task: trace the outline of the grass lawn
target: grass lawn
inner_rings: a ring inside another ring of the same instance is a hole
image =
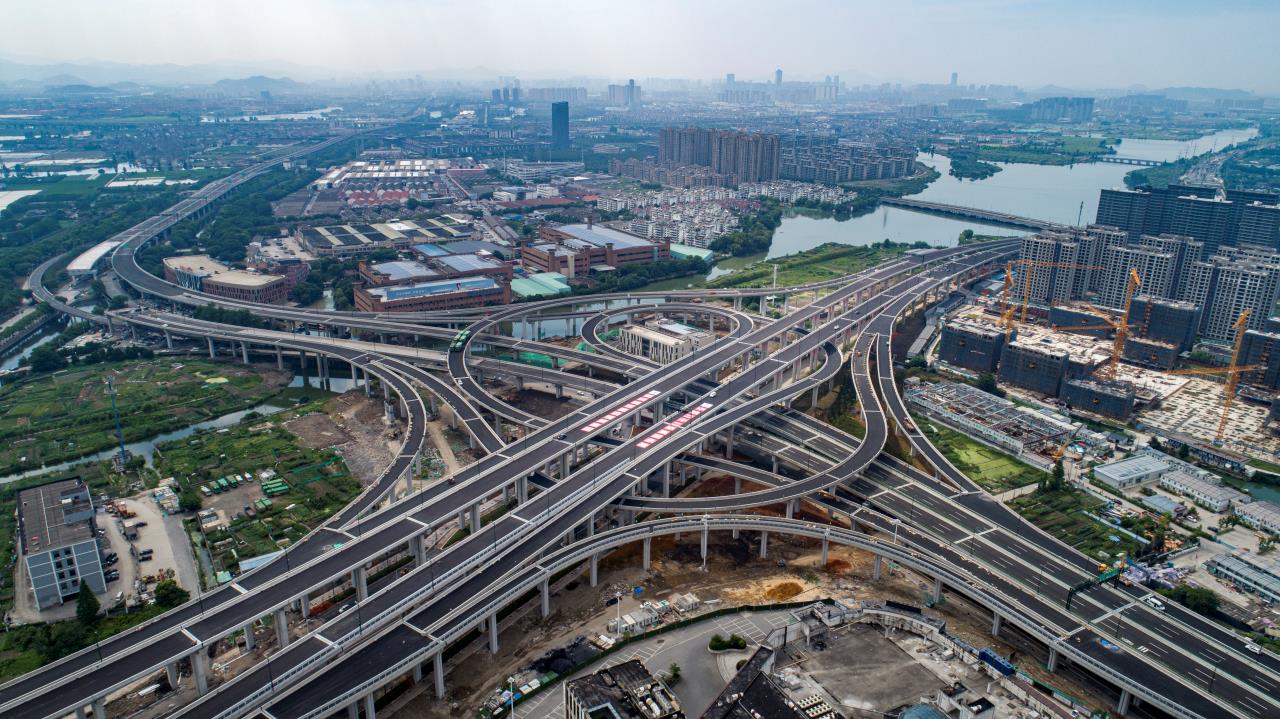
[[[1273,463],[1265,460],[1255,459],[1250,459],[1247,463],[1248,465],[1269,473],[1280,475],[1280,464]]]
[[[831,243],[803,252],[770,261],[762,261],[707,283],[708,287],[716,288],[735,287],[773,287],[773,266],[777,266],[777,281],[779,286],[791,286],[845,276],[896,258],[910,247],[906,245],[894,245],[887,247],[880,244],[868,246],[852,246]]]
[[[994,494],[1036,483],[1046,476],[1044,472],[1022,462],[1007,454],[968,437],[948,427],[923,421],[920,426],[930,435],[930,439],[954,465],[986,490]]]
[[[49,375],[41,375],[0,387],[0,475],[90,455],[112,446],[116,441],[110,398],[103,378],[109,373],[114,379],[126,443],[136,441],[254,405],[279,392],[289,379],[285,374],[272,371],[263,374],[253,367],[200,360],[149,360],[76,367]]]
[[[1141,548],[1139,543],[1111,526],[1087,516],[1085,512],[1099,513],[1105,502],[1081,490],[1064,489],[1053,492],[1038,491],[1012,500],[1007,504],[1010,508],[1041,529],[1092,558],[1100,560],[1110,559],[1120,552],[1127,552],[1129,557],[1136,556]],[[1111,537],[1117,537],[1119,541],[1112,541]]]
[[[15,626],[0,634],[0,681],[4,681],[34,670],[46,664],[73,653],[129,628],[145,622],[164,612],[158,605],[151,605],[141,609],[105,618],[89,629],[74,620],[51,623]]]

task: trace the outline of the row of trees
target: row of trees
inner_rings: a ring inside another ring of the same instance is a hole
[[[739,229],[721,236],[710,243],[709,248],[716,252],[727,253],[736,256],[746,256],[766,252],[771,245],[774,233],[782,221],[783,209],[780,202],[767,198],[761,198],[761,210],[741,218]]]

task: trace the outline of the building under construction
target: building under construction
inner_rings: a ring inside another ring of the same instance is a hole
[[[1133,335],[1174,345],[1180,352],[1188,350],[1193,346],[1200,321],[1200,310],[1194,303],[1163,299],[1144,294],[1133,297],[1127,321],[1132,329]]]
[[[908,378],[904,392],[905,401],[924,414],[975,438],[1015,454],[1041,467],[1052,465],[1047,456],[1058,448],[1074,433],[1074,426],[1051,416],[1020,407],[1012,402],[965,384],[953,383],[930,383]]]
[[[1179,347],[1173,344],[1154,339],[1139,337],[1128,337],[1124,344],[1122,356],[1125,360],[1138,365],[1163,370],[1169,370],[1173,368],[1181,353]]]
[[[1081,410],[1126,422],[1134,410],[1136,393],[1135,388],[1130,383],[1105,381],[1086,379],[1067,379],[1062,384],[1061,400],[1072,410]]]
[[[938,353],[940,359],[948,364],[980,373],[994,373],[999,363],[1006,339],[1005,332],[999,328],[966,321],[948,321],[942,330]]]
[[[1067,375],[1070,356],[1064,349],[1018,340],[1005,346],[999,366],[999,378],[1002,382],[1048,396],[1058,396],[1062,382]]]

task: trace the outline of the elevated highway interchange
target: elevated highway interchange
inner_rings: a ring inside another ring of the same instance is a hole
[[[472,331],[463,351],[443,353],[417,346],[419,339],[451,337],[460,316],[377,316],[253,306],[255,312],[287,327],[322,327],[351,337],[329,337],[202,322],[163,308],[225,300],[190,294],[140,270],[133,253],[180,219],[204,211],[233,184],[130,229],[112,262],[120,277],[161,304],[99,317],[68,308],[34,281],[37,297],[65,313],[138,331],[228,345],[239,354],[296,352],[345,363],[406,422],[405,444],[388,470],[350,506],[268,564],[155,620],[0,687],[0,717],[57,717],[92,710],[105,716],[104,696],[189,660],[204,697],[175,714],[196,717],[313,717],[367,705],[373,691],[399,677],[432,671],[438,690],[444,690],[443,655],[449,645],[482,623],[496,648],[498,611],[539,586],[546,611],[548,576],[585,561],[594,569],[601,552],[679,531],[707,536],[710,531],[759,531],[762,555],[771,531],[856,546],[915,570],[991,609],[995,617],[1047,646],[1050,666],[1066,659],[1120,691],[1120,709],[1131,710],[1134,698],[1173,717],[1267,716],[1279,711],[1280,666],[1273,655],[1251,656],[1231,633],[1174,605],[1162,613],[1141,602],[1141,589],[1109,586],[1087,591],[1068,611],[1061,606],[1068,588],[1091,574],[1092,562],[1009,513],[954,467],[911,424],[894,381],[890,339],[900,317],[999,265],[1015,248],[1007,242],[923,252],[850,277],[795,289],[634,294],[534,302],[465,317]],[[660,310],[704,315],[728,329],[711,347],[663,368],[599,344],[596,331],[612,314]],[[305,628],[301,639],[281,633],[279,647],[265,660],[218,686],[207,686],[208,647],[267,616],[280,627],[309,612],[311,596],[339,583],[356,588],[356,610]],[[488,393],[482,375],[533,378],[533,369],[472,351],[480,345],[541,353],[604,373],[594,376],[540,369],[536,380],[586,393],[590,398],[559,419],[532,416]],[[448,479],[411,494],[426,417],[438,402],[446,405],[487,456]],[[847,362],[867,434],[858,440],[784,408],[790,399],[832,380]],[[669,498],[673,467],[726,473],[762,488],[725,497]],[[589,353],[502,334],[510,324],[564,316],[581,322]],[[769,294],[814,298],[775,321],[741,312],[742,299]],[[374,591],[368,589],[369,566],[398,552],[415,558],[413,571]],[[934,473],[923,473],[880,452],[892,432],[900,432]],[[422,538],[456,519],[471,528],[467,538],[433,555]],[[516,501],[513,511],[483,524],[478,507],[493,496]],[[835,522],[815,525],[792,516],[800,501],[827,512]],[[769,470],[731,460],[737,447],[771,457]],[[499,419],[525,426],[524,437],[508,442]],[[743,514],[746,509],[782,504],[784,517]],[[725,461],[705,454],[717,443],[726,449]],[[733,303],[733,309],[707,303],[715,298]]]

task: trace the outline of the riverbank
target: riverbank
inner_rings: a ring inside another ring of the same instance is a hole
[[[0,387],[0,476],[83,458],[111,448],[117,441],[110,394],[103,377],[112,376],[125,442],[131,442],[257,405],[281,392],[291,380],[288,372],[208,361],[167,359],[96,364],[44,375],[37,375]]]
[[[708,282],[704,285],[713,288],[726,288],[792,286],[842,277],[880,264],[897,257],[916,246],[903,243],[884,242],[866,246],[856,246],[831,243],[817,248],[771,261],[760,260],[742,269]],[[774,284],[775,266],[777,285]]]

